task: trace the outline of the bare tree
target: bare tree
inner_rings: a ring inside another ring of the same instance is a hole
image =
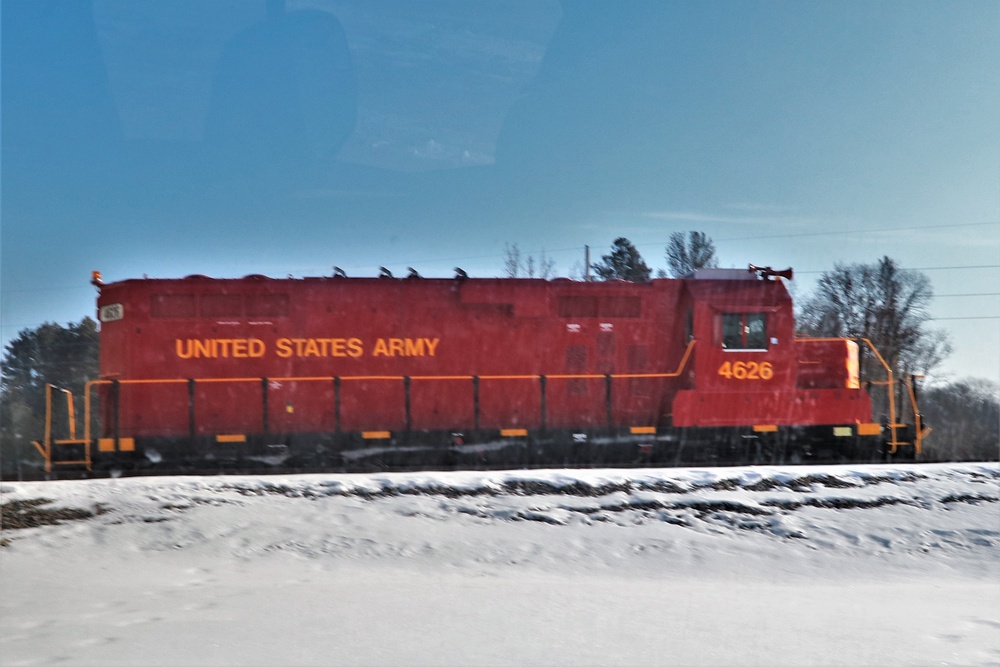
[[[666,249],[666,258],[670,275],[677,278],[690,274],[692,271],[703,268],[714,268],[718,266],[718,261],[715,255],[714,243],[704,232],[690,231],[686,240],[683,232],[676,232],[672,233]]]
[[[951,351],[952,347],[945,332],[927,327],[930,318],[928,307],[933,296],[930,280],[920,272],[902,269],[890,258],[884,257],[875,264],[835,265],[834,269],[821,275],[815,292],[802,303],[797,319],[799,333],[814,336],[844,337],[870,340],[898,379],[911,374],[926,374],[938,366]],[[860,363],[861,377],[867,381],[878,382],[886,377],[880,361],[862,345]],[[878,398],[875,409],[882,411],[884,407]]]
[[[641,257],[640,253],[630,241],[622,236],[614,241],[610,255],[603,255],[601,262],[592,264],[592,267],[601,280],[623,280],[633,282],[644,282],[649,280],[651,276],[651,270]]]
[[[902,269],[890,258],[884,257],[875,264],[836,265],[833,271],[825,272],[818,281],[816,292],[804,302],[799,314],[798,325],[801,332],[808,335],[866,338],[872,341],[895,373],[929,373],[951,352],[951,346],[944,332],[927,328],[930,317],[928,309],[933,293],[930,281],[923,273]]]
[[[517,243],[508,243],[505,246],[504,269],[506,277],[515,278],[523,277],[528,278],[537,278],[547,279],[553,277],[555,261],[546,256],[544,248],[537,259],[534,255],[523,255]]]
[[[506,277],[515,278],[519,277],[522,270],[522,265],[521,252],[518,244],[508,242],[505,244],[504,257],[504,269]]]

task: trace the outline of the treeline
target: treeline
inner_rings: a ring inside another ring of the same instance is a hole
[[[1000,385],[984,379],[974,378],[954,382],[943,386],[930,388],[922,395],[921,410],[924,418],[933,430],[933,434],[926,442],[924,459],[944,461],[997,460],[1000,447],[1000,403],[998,397]]]

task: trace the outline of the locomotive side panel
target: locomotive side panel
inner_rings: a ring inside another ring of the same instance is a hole
[[[856,342],[839,339],[801,339],[796,341],[798,371],[797,376],[797,386],[804,389],[823,388],[845,388],[856,389],[860,388],[859,369],[859,348]]]
[[[216,280],[195,278],[171,281],[137,280],[106,286],[101,301],[127,300],[129,316],[119,335],[103,338],[103,378],[163,381],[145,385],[123,384],[119,391],[121,411],[130,416],[119,424],[129,436],[196,434],[265,429],[277,432],[325,432],[334,430],[471,428],[478,410],[482,428],[538,428],[545,420],[550,427],[606,426],[609,407],[613,423],[654,423],[663,389],[663,379],[631,378],[608,389],[604,374],[665,372],[680,359],[673,305],[678,290],[669,281],[658,286],[608,285],[579,296],[580,285],[537,281],[482,281],[467,284],[451,281],[309,280]],[[116,370],[113,351],[123,346],[137,350],[135,357]],[[192,379],[197,385],[188,398],[178,383]],[[552,375],[543,391],[536,376]],[[329,379],[344,376],[339,390]],[[473,376],[480,377],[478,390],[471,387]],[[588,378],[566,378],[562,375],[593,375]],[[266,377],[265,389],[256,383]]]
[[[316,433],[333,432],[337,429],[336,410],[336,392],[332,381],[324,378],[297,380],[276,379],[267,379],[267,424],[269,433],[292,433],[301,432]]]
[[[193,405],[195,429],[195,435],[220,435],[243,434],[263,431],[262,394],[261,382],[250,377],[244,380],[229,382],[202,382],[196,384]]]
[[[580,428],[652,426],[661,422],[662,407],[678,386],[678,381],[665,376],[676,371],[685,349],[684,318],[680,309],[681,281],[667,280],[625,288],[622,284],[571,284],[555,295],[553,307],[553,336],[551,346],[555,363],[562,365],[550,382],[558,405],[567,409],[556,421],[569,427],[576,423]],[[587,377],[559,378],[558,374]]]

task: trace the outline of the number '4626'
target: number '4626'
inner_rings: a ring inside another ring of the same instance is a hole
[[[773,378],[774,373],[772,364],[769,362],[749,362],[737,361],[733,362],[727,361],[722,364],[718,371],[718,374],[728,379],[741,380],[769,380]]]

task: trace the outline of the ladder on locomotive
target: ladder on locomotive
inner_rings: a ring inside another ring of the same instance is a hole
[[[89,437],[78,438],[74,402],[74,397],[71,391],[46,383],[45,394],[45,427],[43,440],[32,442],[45,461],[45,473],[52,473],[54,468],[71,469],[92,471],[91,442]],[[61,438],[53,436],[53,419],[56,408],[53,399],[53,391],[61,392],[66,398],[67,437]]]

